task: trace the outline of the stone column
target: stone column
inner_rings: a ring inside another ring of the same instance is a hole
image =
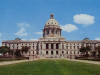
[[[36,51],[34,51],[34,54],[36,54]]]
[[[49,44],[49,49],[51,49],[51,44]]]
[[[43,43],[43,47],[42,45],[43,48],[41,49],[46,49],[46,44]]]
[[[51,55],[51,51],[52,50],[48,51],[48,55]]]
[[[49,35],[51,35],[51,29],[49,29]]]
[[[39,49],[41,49],[41,45],[40,47],[41,43],[39,43]]]
[[[55,54],[52,55],[56,55],[56,51],[54,49],[53,53]]]
[[[56,44],[53,44],[54,48],[55,50],[56,48]]]

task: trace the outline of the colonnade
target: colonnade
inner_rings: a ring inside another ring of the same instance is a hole
[[[61,36],[61,29],[56,29],[52,28],[54,29],[44,29],[43,32],[43,36],[48,35],[54,34],[55,35],[56,33],[57,36]]]

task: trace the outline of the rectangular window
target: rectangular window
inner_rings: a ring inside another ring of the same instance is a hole
[[[68,49],[68,46],[66,46],[66,49]]]
[[[77,46],[77,49],[79,49],[79,46]]]
[[[41,48],[42,50],[42,45]]]
[[[42,55],[42,50],[41,53]]]

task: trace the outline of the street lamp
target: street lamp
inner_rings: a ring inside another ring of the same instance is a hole
[[[14,60],[14,43],[13,45],[13,62]]]
[[[90,43],[90,62],[91,60],[91,41]]]

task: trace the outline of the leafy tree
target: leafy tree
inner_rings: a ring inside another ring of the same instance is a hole
[[[96,56],[96,51],[92,51],[92,55],[95,56]]]
[[[86,51],[86,47],[82,47],[78,50],[84,54],[82,55],[84,55]]]
[[[94,49],[97,50],[99,58],[100,56],[100,46],[98,46]]]
[[[23,45],[21,51],[22,49],[22,54],[23,52],[27,53],[29,48],[30,47],[24,46]]]
[[[16,49],[15,53],[13,53],[17,56],[15,57],[21,57],[21,55],[20,50]]]
[[[11,49],[9,47],[5,46],[1,46],[0,49],[0,53],[3,54],[4,58],[5,56],[5,54]]]
[[[90,46],[85,46],[87,47],[83,47],[78,50],[84,54],[82,55],[88,56],[88,52],[90,51]]]

